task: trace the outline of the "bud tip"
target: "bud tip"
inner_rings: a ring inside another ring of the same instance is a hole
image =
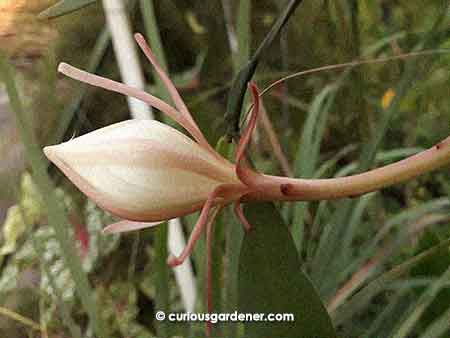
[[[63,62],[61,62],[58,66],[58,72],[63,73],[64,73],[67,68],[68,64]]]

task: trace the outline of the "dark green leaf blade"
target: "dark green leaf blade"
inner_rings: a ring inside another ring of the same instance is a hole
[[[246,322],[246,338],[274,337],[295,338],[321,337],[332,338],[336,335],[329,316],[313,285],[301,268],[298,254],[291,236],[280,215],[272,203],[249,204],[245,209],[247,217],[254,229],[245,235],[241,250],[239,269],[239,313],[293,313],[295,318],[294,322]]]
[[[233,137],[237,137],[239,132],[239,125],[240,117],[248,82],[252,79],[262,55],[271,45],[273,41],[278,35],[289,19],[303,0],[290,0],[286,5],[280,14],[269,32],[261,43],[248,63],[239,71],[234,80],[229,93],[225,118],[225,122],[228,128],[227,135]]]
[[[48,8],[39,14],[39,19],[49,19],[65,15],[80,9],[96,2],[98,0],[61,0],[54,5]]]

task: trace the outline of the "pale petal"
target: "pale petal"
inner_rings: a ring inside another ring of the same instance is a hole
[[[109,225],[105,227],[102,231],[105,234],[114,234],[143,229],[156,226],[166,221],[150,222],[136,222],[127,220],[123,220]]]

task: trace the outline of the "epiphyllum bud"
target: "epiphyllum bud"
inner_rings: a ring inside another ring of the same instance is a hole
[[[222,184],[239,184],[233,165],[225,160],[220,160],[198,144],[180,132],[160,122],[149,120],[128,120],[92,132],[58,145],[45,147],[44,151],[46,155],[83,192],[103,208],[118,216],[128,220],[150,222],[165,220],[188,214],[201,208],[207,199],[209,194]]]
[[[176,108],[144,91],[77,69],[67,64],[60,64],[59,71],[70,77],[86,83],[137,98],[158,109],[176,121],[192,136],[193,140],[174,129],[158,122],[147,120],[131,120],[109,126],[59,145],[46,147],[44,151],[48,158],[63,171],[74,184],[100,206],[125,220],[106,227],[103,232],[112,233],[134,230],[155,225],[163,221],[190,213],[202,209],[198,221],[185,248],[179,257],[169,257],[169,264],[173,266],[180,264],[188,257],[205,228],[210,227],[219,210],[226,204],[234,202],[237,214],[243,220],[245,228],[249,227],[240,207],[240,198],[249,192],[249,188],[241,182],[233,165],[216,152],[207,141],[183,101],[171,80],[159,65],[142,35],[136,34],[136,40],[165,85],[174,103]]]

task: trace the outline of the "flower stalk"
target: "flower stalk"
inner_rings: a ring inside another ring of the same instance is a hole
[[[352,198],[396,184],[408,181],[428,172],[432,171],[450,164],[450,137],[447,138],[427,150],[395,163],[363,173],[345,177],[326,179],[296,179],[285,177],[260,175],[245,168],[240,177],[247,185],[255,187],[255,191],[245,196],[244,200],[268,200],[291,201],[305,201],[328,200],[348,197]]]

